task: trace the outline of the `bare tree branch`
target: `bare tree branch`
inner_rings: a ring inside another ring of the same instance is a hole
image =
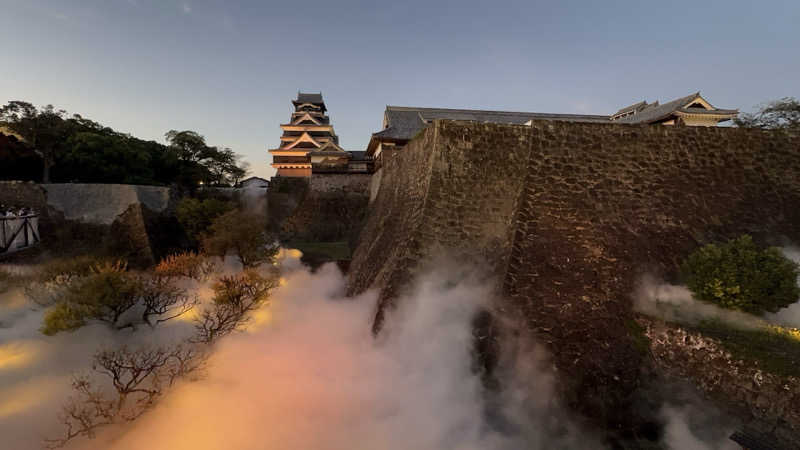
[[[93,371],[102,379],[110,382],[110,389],[103,390],[97,387],[95,381],[87,375],[76,377],[72,385],[75,392],[64,407],[60,419],[64,427],[64,433],[61,437],[45,440],[44,444],[46,448],[61,448],[74,438],[81,436],[93,438],[98,429],[107,425],[135,420],[144,413],[178,380],[201,371],[204,367],[207,355],[193,346],[178,345],[173,347],[147,347],[134,349],[124,346],[115,350],[103,350],[94,355]]]

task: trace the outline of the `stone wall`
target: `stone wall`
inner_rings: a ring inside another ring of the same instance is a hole
[[[45,192],[40,185],[32,182],[14,181],[0,181],[0,204],[12,207],[30,207],[40,214],[46,212],[47,201]]]
[[[27,182],[0,182],[0,204],[31,207],[40,214],[40,236],[43,246],[55,251],[67,250],[74,245],[83,245],[83,241],[91,240],[95,246],[108,247],[118,256],[126,258],[133,266],[142,267],[152,264],[159,258],[179,247],[183,233],[175,218],[170,214],[172,205],[170,188],[151,186],[94,184],[49,184],[43,185]]]
[[[285,237],[308,241],[355,241],[365,218],[369,195],[370,174],[314,174],[308,180],[308,189],[296,207],[281,225],[281,234]]]
[[[282,225],[286,220],[295,210],[305,196],[309,188],[309,178],[277,177],[273,177],[270,181],[270,187],[267,191],[267,212],[270,229],[275,232],[280,232]]]
[[[628,422],[644,356],[636,347],[627,327],[633,318],[629,298],[635,280],[646,270],[666,277],[674,274],[679,261],[701,243],[748,233],[763,242],[784,237],[800,243],[800,138],[780,133],[730,128],[670,127],[537,121],[528,126],[449,122],[436,122],[383,165],[381,183],[349,272],[349,292],[355,294],[373,286],[381,289],[376,325],[380,323],[382,312],[421,263],[441,253],[482,261],[488,273],[496,274],[501,299],[498,309],[518,311],[525,327],[551,348],[567,402],[609,427]]]
[[[683,379],[690,378],[695,380],[697,387],[708,396],[717,399],[746,417],[767,425],[778,438],[800,434],[800,379],[775,375],[735,358],[715,340],[660,321],[641,318],[639,322],[643,324],[654,360],[668,375]]]
[[[167,187],[113,184],[42,184],[46,192],[48,206],[63,214],[65,219],[96,224],[110,225],[132,205],[137,203],[145,205],[148,209],[154,212],[164,212],[170,205],[170,189]]]

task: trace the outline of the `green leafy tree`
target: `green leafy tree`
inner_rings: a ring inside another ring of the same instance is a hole
[[[188,130],[181,131],[173,130],[169,130],[165,135],[170,148],[174,149],[182,161],[193,162],[199,162],[207,158],[210,154],[212,150],[206,143],[203,136],[196,132]]]
[[[115,134],[103,134],[95,132],[80,132],[68,138],[68,149],[65,153],[60,164],[59,177],[69,182],[73,176],[78,174],[80,181],[100,183],[152,184],[159,184],[155,177],[153,160],[155,156],[145,146],[141,145],[142,141],[132,138]]]
[[[23,180],[40,181],[43,170],[43,165],[42,158],[14,135],[7,135],[7,131],[0,123],[0,179],[7,180]]]
[[[742,113],[733,121],[738,127],[745,127],[771,129],[777,129],[800,130],[800,101],[792,97],[786,97],[779,100],[770,102],[760,107],[755,114]]]
[[[263,215],[236,210],[232,210],[215,219],[204,236],[202,243],[203,248],[208,254],[223,257],[233,251],[245,268],[253,267],[265,262],[272,261],[278,251],[278,247],[273,236],[266,232],[267,222]]]
[[[203,135],[191,130],[171,130],[165,134],[169,145],[142,140],[120,132],[77,114],[67,118],[66,112],[49,105],[39,108],[25,101],[11,101],[0,108],[0,125],[15,135],[14,139],[4,136],[0,140],[0,177],[13,179],[26,178],[38,178],[45,182],[84,182],[140,184],[177,184],[192,191],[202,182],[217,185],[229,185],[237,182],[246,175],[247,167],[239,161],[240,156],[230,149],[208,146]],[[31,170],[41,173],[41,178],[30,175]]]
[[[224,148],[220,149],[212,146],[212,150],[209,154],[209,157],[205,165],[208,168],[210,176],[208,184],[220,186],[227,185],[236,185],[247,173],[247,166],[239,163],[240,156],[229,148]]]
[[[685,260],[681,269],[687,285],[697,298],[704,301],[715,303],[723,307],[758,314],[767,311],[774,312],[800,300],[800,288],[797,283],[800,272],[797,264],[787,258],[775,247],[761,249],[755,245],[750,236],[744,235],[723,244],[709,244],[698,249]]]
[[[92,319],[105,322],[116,328],[122,315],[136,304],[136,298],[139,287],[136,279],[127,272],[124,264],[108,264],[100,267],[92,274],[70,286],[66,293],[44,317],[44,325],[41,331],[47,335],[52,335],[60,331],[72,330],[84,326],[88,320]]]
[[[41,332],[50,335],[79,328],[91,321],[101,322],[116,330],[136,327],[142,323],[154,327],[158,324],[180,316],[192,309],[198,301],[186,295],[184,290],[173,285],[168,277],[145,277],[127,271],[127,267],[123,262],[101,264],[93,268],[92,273],[69,284],[66,290],[56,301],[55,305],[45,314]]]
[[[197,243],[201,240],[201,235],[206,232],[216,218],[233,209],[233,203],[213,198],[200,199],[192,197],[185,197],[181,199],[176,207],[176,217],[181,225],[187,233],[187,235]]]
[[[64,117],[66,113],[64,110],[56,110],[51,104],[38,109],[30,103],[22,101],[10,101],[4,106],[0,108],[0,122],[4,122],[5,126],[22,137],[30,147],[42,157],[43,163],[42,182],[50,183],[50,172],[57,159],[58,153],[62,148],[59,144],[63,141],[68,130]]]
[[[181,131],[171,130],[165,135],[169,145],[169,149],[177,155],[182,164],[182,176],[179,182],[188,186],[193,186],[201,182],[211,185],[231,185],[243,178],[247,171],[247,167],[239,163],[240,156],[229,148],[221,148],[207,145],[204,137],[196,132],[188,130]]]

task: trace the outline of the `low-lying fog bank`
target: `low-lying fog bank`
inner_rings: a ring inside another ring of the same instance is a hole
[[[500,449],[603,448],[599,437],[579,426],[558,404],[546,358],[539,349],[518,349],[514,356],[505,355],[500,375],[503,390],[489,394],[472,370],[472,321],[476,311],[492,299],[489,289],[468,272],[443,269],[417,279],[411,293],[389,317],[382,335],[375,339],[370,330],[376,302],[372,292],[353,299],[343,298],[344,278],[334,265],[325,265],[313,274],[299,263],[297,252],[283,252],[281,286],[274,291],[271,303],[257,312],[249,330],[221,339],[210,359],[206,373],[199,381],[182,381],[150,411],[131,424],[104,428],[95,439],[77,438],[65,448],[154,449],[355,449]],[[78,330],[49,337],[39,333],[43,312],[27,301],[18,289],[0,295],[0,433],[5,447],[22,450],[41,448],[42,439],[63,432],[56,416],[69,394],[71,375],[89,370],[92,354],[99,348],[180,341],[192,333],[191,319],[171,321],[153,330],[113,331],[102,325],[89,325]],[[707,405],[696,399],[676,399],[676,404],[666,405],[660,413],[665,422],[664,444],[671,449],[714,449],[735,448],[727,438],[729,424],[709,430]],[[188,285],[205,302],[210,296],[208,283]]]

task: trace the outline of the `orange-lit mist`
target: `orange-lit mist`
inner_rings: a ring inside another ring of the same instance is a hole
[[[341,298],[345,281],[335,265],[325,265],[313,275],[303,268],[284,274],[285,283],[275,293],[270,309],[258,312],[249,332],[225,338],[211,359],[206,379],[181,384],[157,407],[126,430],[111,430],[88,444],[116,450],[147,449],[151,450],[270,449],[517,449],[523,441],[533,448],[546,448],[547,435],[534,429],[509,436],[495,430],[486,422],[483,386],[470,370],[471,322],[475,309],[490,298],[490,287],[465,280],[461,284],[434,275],[419,282],[414,294],[403,300],[401,309],[390,317],[384,334],[376,340],[370,332],[376,298],[371,293],[354,299]],[[541,375],[537,388],[541,390],[541,401],[537,403],[544,411],[551,402],[550,379]],[[563,439],[578,439],[578,433]]]

